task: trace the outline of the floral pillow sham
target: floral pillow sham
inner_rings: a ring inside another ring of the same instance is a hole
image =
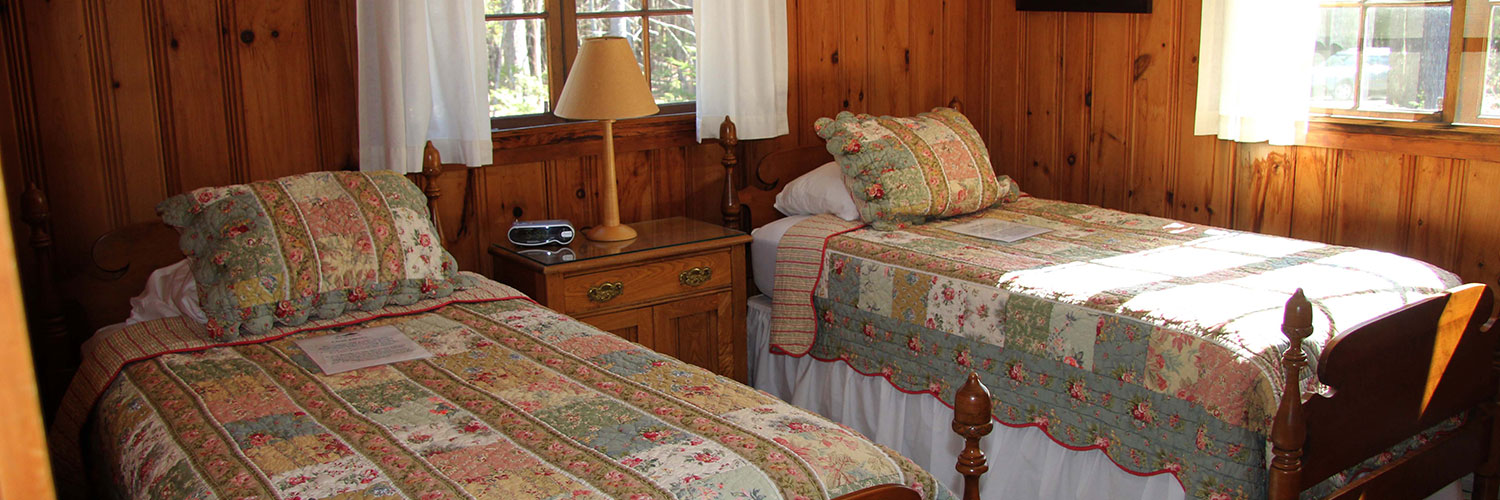
[[[827,149],[841,166],[844,181],[864,221],[879,230],[894,230],[936,219],[971,213],[993,206],[1001,201],[1015,201],[1021,192],[1007,176],[995,176],[985,144],[967,119],[956,110],[941,107],[908,119],[841,112],[834,118],[821,118],[815,122],[816,133],[825,140]]]
[[[246,184],[199,189],[169,198],[156,207],[164,222],[179,229],[181,249],[189,258],[210,333],[215,340],[232,340],[244,334],[263,334],[277,325],[300,325],[310,318],[331,319],[352,308],[367,311],[393,304],[408,305],[420,299],[447,296],[460,285],[456,261],[442,246],[428,216],[425,197],[418,188],[398,172],[317,172]]]

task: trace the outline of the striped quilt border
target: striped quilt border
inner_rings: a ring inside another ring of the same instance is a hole
[[[817,326],[812,298],[823,273],[824,256],[827,244],[832,237],[865,227],[862,221],[846,221],[830,214],[821,214],[798,223],[788,230],[778,244],[772,297],[773,305],[770,339],[772,352],[801,357],[809,352],[816,338]]]

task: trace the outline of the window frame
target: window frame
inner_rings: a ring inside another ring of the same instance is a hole
[[[539,13],[505,14],[485,14],[484,22],[532,19],[542,19],[546,25],[549,110],[540,113],[489,118],[492,132],[566,123],[571,121],[552,114],[579,47],[578,24],[583,19],[638,18],[642,21],[642,58],[646,71],[650,71],[650,18],[658,16],[692,15],[692,8],[652,9],[651,5],[654,0],[641,0],[641,8],[636,10],[578,13],[576,0],[543,0],[545,12]],[[696,101],[679,103],[659,104],[659,115],[689,114],[696,111]]]
[[[1465,7],[1470,0],[1409,0],[1394,2],[1378,0],[1319,0],[1318,9],[1335,8],[1359,8],[1358,29],[1356,37],[1355,70],[1353,94],[1354,104],[1349,108],[1310,107],[1310,120],[1366,120],[1388,122],[1441,123],[1454,124],[1459,89],[1461,53],[1465,15]],[[1419,6],[1448,6],[1450,10],[1448,50],[1445,72],[1444,93],[1440,109],[1429,113],[1409,111],[1371,111],[1358,109],[1361,100],[1366,43],[1365,36],[1367,14],[1371,8],[1392,6],[1406,7]]]

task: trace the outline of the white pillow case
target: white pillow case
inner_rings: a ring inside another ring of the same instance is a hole
[[[774,208],[786,216],[813,215],[828,213],[849,221],[860,220],[859,211],[845,186],[840,166],[835,162],[829,162],[789,182],[775,198]]]
[[[196,284],[188,260],[184,259],[176,263],[156,270],[149,277],[144,291],[139,295],[131,299],[131,313],[125,324],[133,324],[162,318],[183,316],[201,323],[206,323],[207,319],[200,307]]]

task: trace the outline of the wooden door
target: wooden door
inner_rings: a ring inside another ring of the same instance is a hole
[[[723,292],[681,300],[653,307],[656,339],[652,348],[659,352],[732,378],[743,379],[743,368],[735,365],[731,335],[733,318],[731,291]]]
[[[0,205],[0,244],[0,409],[0,460],[0,500],[21,499],[51,500],[54,496],[39,401],[22,301],[15,253],[10,230],[8,206]]]
[[[655,350],[654,320],[651,307],[633,309],[578,318],[579,320],[633,342],[638,343]]]

